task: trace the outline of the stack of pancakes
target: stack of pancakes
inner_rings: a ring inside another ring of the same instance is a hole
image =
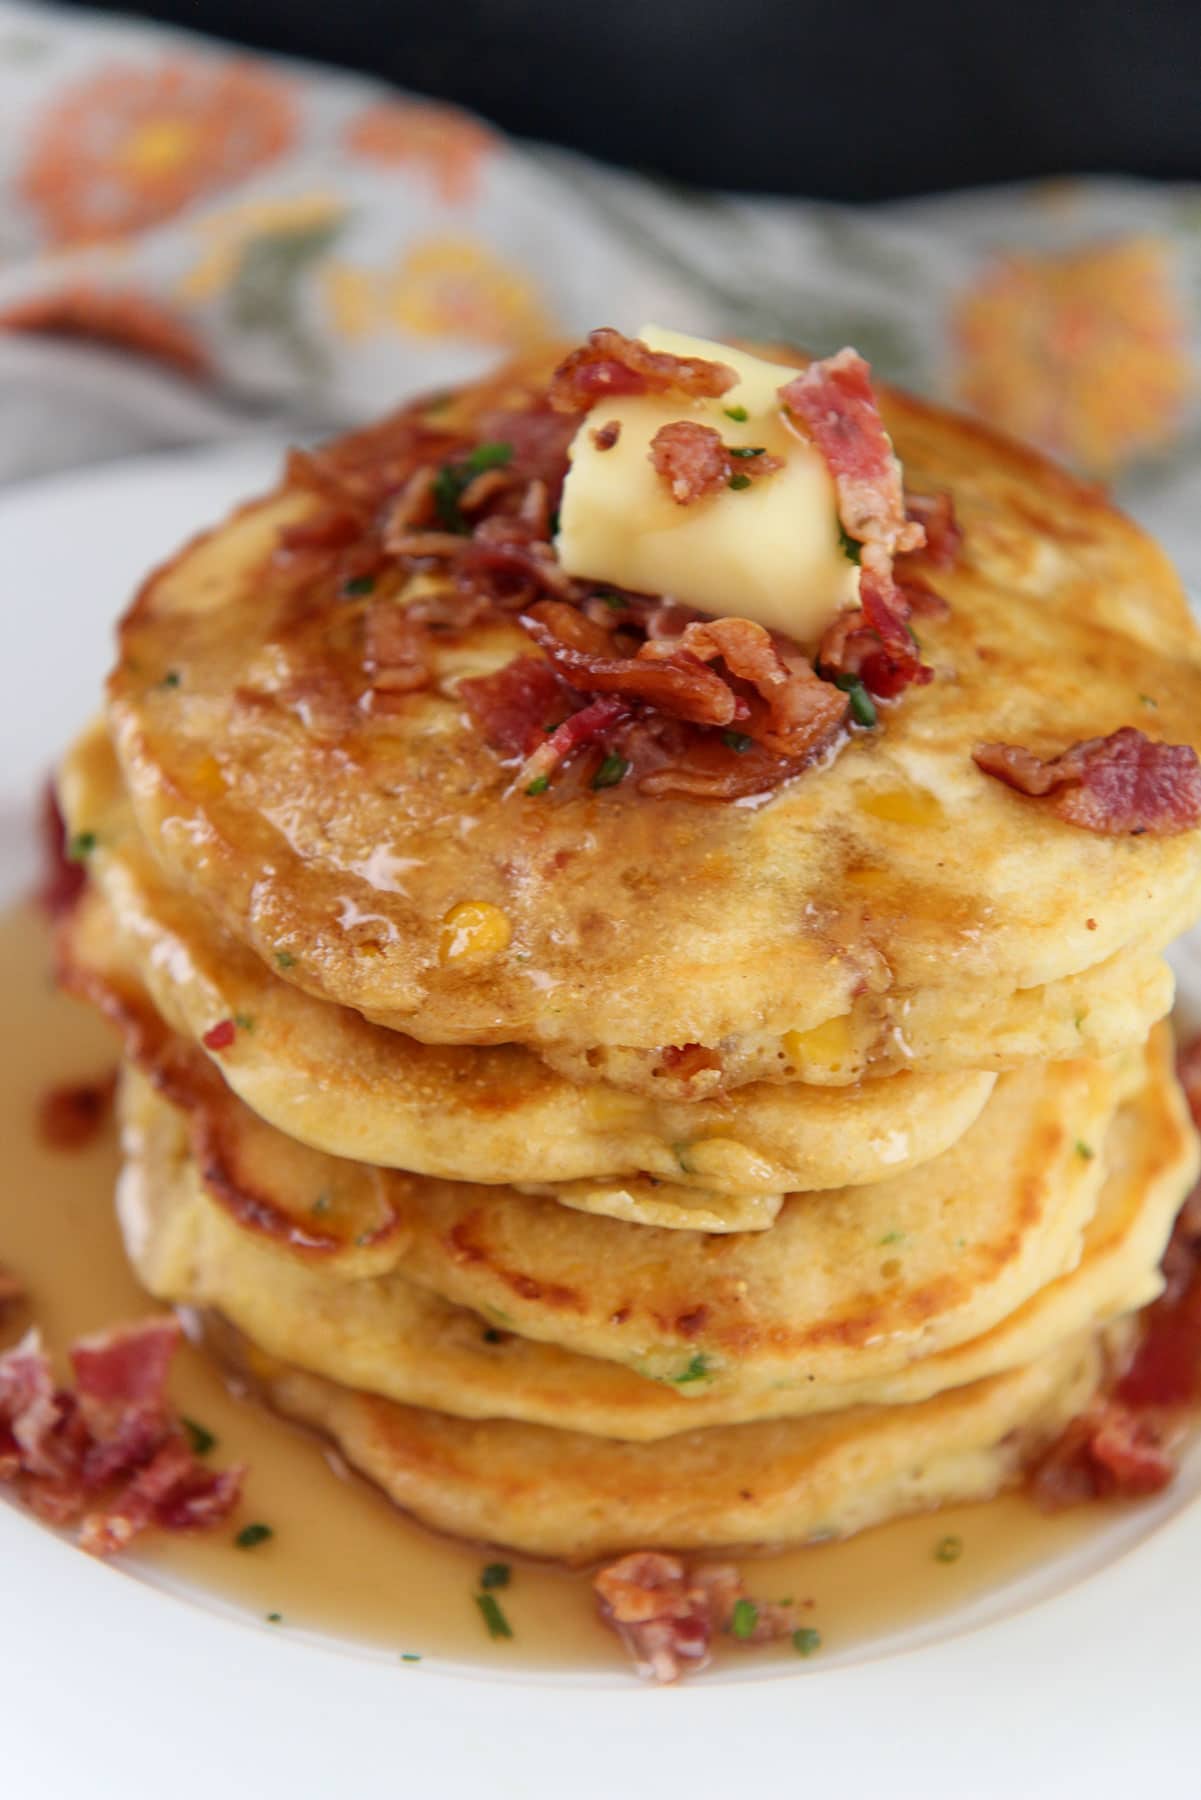
[[[124,622],[106,718],[73,749],[59,782],[68,828],[88,854],[90,881],[61,938],[63,977],[116,1021],[125,1042],[120,1218],[132,1259],[152,1294],[199,1311],[275,1407],[328,1433],[350,1461],[421,1520],[466,1536],[573,1560],[621,1549],[803,1543],[1014,1483],[1102,1389],[1160,1283],[1157,1265],[1198,1160],[1163,1021],[1173,993],[1163,947],[1201,911],[1200,835],[1107,837],[1076,828],[976,769],[972,746],[1001,739],[1047,754],[1129,724],[1175,744],[1201,739],[1201,649],[1176,579],[1156,550],[1092,491],[963,422],[892,395],[885,413],[911,489],[952,494],[965,542],[955,568],[929,574],[950,610],[923,623],[922,648],[937,672],[829,759],[749,805],[650,797],[626,786],[527,796],[466,715],[457,684],[532,651],[516,621],[492,615],[437,640],[433,683],[385,710],[345,709],[339,671],[360,602],[300,605],[268,578],[278,534],[313,511],[312,491],[284,484],[152,576]],[[494,384],[453,401],[459,424],[498,403]],[[508,376],[510,406],[530,398],[529,369]]]

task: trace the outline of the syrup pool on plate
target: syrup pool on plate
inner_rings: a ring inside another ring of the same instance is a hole
[[[278,1419],[228,1383],[218,1365],[187,1344],[176,1358],[171,1391],[180,1412],[212,1434],[214,1464],[245,1462],[249,1469],[240,1514],[209,1535],[159,1535],[120,1561],[129,1572],[195,1598],[209,1598],[270,1630],[315,1632],[372,1651],[470,1666],[487,1673],[618,1674],[628,1666],[617,1640],[596,1620],[589,1575],[442,1538],[400,1513],[313,1436]],[[0,919],[0,986],[6,1005],[0,1112],[8,1163],[0,1190],[0,1262],[21,1279],[30,1299],[4,1321],[4,1345],[35,1320],[56,1358],[76,1336],[153,1310],[125,1261],[111,1202],[119,1158],[112,1123],[82,1149],[53,1148],[38,1131],[39,1104],[51,1088],[103,1079],[116,1065],[116,1042],[93,1013],[53,988],[49,932],[32,908],[20,906]],[[1093,1507],[1046,1518],[1018,1494],[988,1504],[948,1509],[877,1528],[851,1540],[741,1559],[750,1593],[764,1600],[793,1599],[821,1644],[804,1662],[789,1642],[754,1650],[719,1643],[715,1662],[737,1671],[816,1668],[825,1657],[870,1649],[918,1628],[954,1627],[956,1614],[1063,1556],[1112,1515]],[[502,1559],[510,1566],[508,1586],[494,1590],[513,1637],[492,1639],[476,1601],[483,1567]],[[247,1549],[234,1541],[247,1522],[269,1525],[271,1534]]]

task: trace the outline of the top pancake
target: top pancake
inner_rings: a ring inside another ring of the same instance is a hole
[[[290,628],[264,569],[281,525],[304,517],[314,502],[300,491],[277,491],[190,546],[148,581],[124,622],[110,694],[115,740],[142,828],[159,856],[229,928],[290,981],[427,1042],[523,1043],[593,1078],[613,1073],[637,1086],[662,1045],[720,1046],[728,1085],[746,1077],[741,1047],[808,1033],[870,1004],[882,1035],[900,1029],[914,994],[953,1021],[961,995],[1005,997],[1095,966],[1201,899],[1201,836],[1106,838],[1074,828],[975,769],[970,751],[981,740],[1015,741],[1043,755],[1130,724],[1168,742],[1201,744],[1201,661],[1184,597],[1162,554],[1096,494],[1036,457],[948,414],[890,394],[883,409],[913,491],[951,490],[966,540],[957,567],[928,575],[950,604],[949,617],[918,622],[937,679],[882,710],[883,724],[752,806],[650,798],[622,788],[533,797],[509,794],[510,776],[455,700],[456,681],[532,650],[518,626],[489,622],[439,639],[435,685],[383,714],[322,711],[354,610],[336,599]],[[447,958],[446,915],[468,900],[504,913],[509,943],[490,958]],[[521,399],[545,371],[525,369],[469,391],[438,421],[450,427]]]

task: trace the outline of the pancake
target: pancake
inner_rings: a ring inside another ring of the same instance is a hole
[[[664,1045],[712,1047],[727,1087],[747,1079],[794,1040],[837,1019],[871,1017],[875,1038],[901,1031],[914,996],[924,995],[929,1036],[956,1019],[964,994],[983,1008],[1096,967],[1201,903],[1201,833],[1111,838],[1076,829],[976,769],[970,751],[981,740],[1006,740],[1046,754],[1131,724],[1173,743],[1201,743],[1201,663],[1184,596],[1164,556],[1096,493],[1032,454],[938,409],[889,393],[882,406],[912,489],[952,492],[965,543],[955,568],[927,571],[950,613],[921,619],[922,648],[939,675],[886,709],[885,723],[752,806],[648,797],[624,786],[537,797],[509,793],[510,773],[467,720],[456,684],[532,648],[516,624],[493,618],[438,636],[433,686],[367,712],[346,685],[360,623],[354,598],[280,588],[266,568],[281,527],[312,518],[315,498],[293,485],[251,504],[150,577],[123,623],[109,717],[140,825],[164,866],[272,970],[285,958],[287,981],[429,1043],[521,1043],[590,1079],[652,1085]],[[480,432],[498,405],[520,405],[545,377],[545,363],[479,383],[437,413],[439,433]],[[454,908],[482,904],[494,929],[463,955]]]
[[[1022,1366],[1089,1328],[1096,1328],[1152,1300],[1161,1287],[1158,1261],[1196,1158],[1173,1083],[1161,1073],[1122,1109],[1104,1147],[1106,1178],[1077,1263],[984,1335],[929,1355],[920,1344],[889,1373],[852,1373],[838,1385],[806,1379],[807,1369],[767,1387],[730,1369],[722,1378],[679,1385],[651,1380],[621,1366],[515,1336],[409,1282],[401,1272],[347,1281],[295,1243],[289,1255],[229,1208],[227,1177],[219,1165],[197,1160],[184,1113],[160,1097],[145,1078],[127,1069],[122,1090],[124,1166],[118,1207],[128,1250],[145,1285],[160,1299],[218,1311],[270,1354],[350,1387],[468,1418],[505,1418],[631,1441],[652,1441],[698,1428],[842,1410],[850,1406],[911,1404]]]
[[[993,1074],[959,1069],[931,1076],[911,1071],[850,1089],[758,1084],[691,1103],[591,1085],[580,1089],[520,1047],[427,1046],[314,998],[267,971],[260,960],[210,922],[193,899],[168,887],[132,827],[103,733],[92,732],[66,761],[59,784],[71,829],[92,831],[91,877],[109,904],[90,894],[87,917],[70,927],[81,942],[75,958],[130,984],[143,981],[170,1027],[195,1044],[222,1018],[252,1022],[212,1058],[235,1091],[282,1132],[322,1150],[374,1164],[490,1183],[553,1183],[570,1205],[661,1224],[693,1224],[704,1229],[750,1229],[773,1218],[782,1192],[865,1183],[938,1154],[975,1120],[993,1085]]]
[[[987,1497],[1019,1481],[1024,1470],[1089,1403],[1103,1375],[1105,1357],[1097,1338],[1073,1342],[1028,1367],[912,1407],[866,1408],[821,1417],[689,1432],[659,1444],[618,1443],[561,1430],[494,1420],[472,1422],[356,1392],[268,1358],[236,1334],[218,1333],[228,1355],[275,1409],[328,1436],[347,1461],[402,1508],[432,1527],[474,1540],[576,1563],[623,1551],[653,1548],[681,1550],[798,1545],[848,1535],[900,1515]]]

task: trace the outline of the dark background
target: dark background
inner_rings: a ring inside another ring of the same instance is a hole
[[[1096,0],[1090,5],[1055,0],[708,0],[423,0],[152,0],[135,11],[252,45],[340,64],[473,108],[503,127],[687,182],[835,199],[873,199],[1040,174],[1116,171],[1168,177],[1201,176],[1201,0]]]

